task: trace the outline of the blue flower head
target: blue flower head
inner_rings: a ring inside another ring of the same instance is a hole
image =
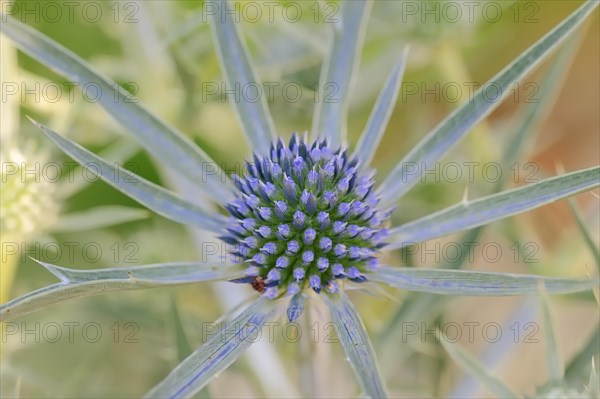
[[[374,182],[372,175],[358,170],[359,160],[349,156],[344,148],[330,148],[325,140],[318,139],[311,143],[295,134],[286,146],[281,138],[272,144],[267,154],[254,154],[254,163],[247,166],[245,175],[234,178],[238,192],[236,198],[226,208],[231,215],[229,233],[223,240],[237,245],[234,252],[248,264],[247,277],[233,281],[251,283],[269,298],[276,298],[305,289],[310,289],[319,294],[323,288],[330,293],[337,292],[339,284],[333,280],[344,279],[359,283],[367,281],[369,272],[376,269],[378,252],[385,245],[378,239],[383,235],[390,212],[379,209],[379,199],[373,189]],[[266,281],[265,287],[255,284],[256,280]],[[238,248],[250,248],[243,251]]]

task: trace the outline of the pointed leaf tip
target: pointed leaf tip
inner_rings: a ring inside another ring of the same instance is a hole
[[[29,259],[30,259],[38,264],[44,268],[53,275],[58,278],[61,282],[68,283],[70,280],[68,276],[65,274],[66,270],[58,266],[47,263],[37,259],[30,256]]]

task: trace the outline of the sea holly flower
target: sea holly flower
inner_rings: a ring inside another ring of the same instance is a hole
[[[263,159],[256,154],[255,170],[250,170],[248,176],[236,179],[258,198],[259,185],[250,183],[252,179],[256,180],[263,176],[264,183],[273,185],[273,198],[285,198],[274,202],[269,198],[264,198],[252,204],[251,212],[260,215],[251,223],[259,227],[254,231],[233,231],[223,240],[243,245],[249,239],[256,238],[258,248],[246,255],[246,260],[261,265],[259,278],[268,280],[272,272],[277,270],[277,260],[291,242],[293,248],[288,255],[287,262],[300,266],[280,273],[268,295],[275,297],[285,296],[290,283],[297,284],[302,289],[309,287],[319,294],[322,285],[327,287],[332,280],[346,277],[353,282],[364,282],[367,263],[382,249],[372,239],[359,236],[376,214],[380,215],[375,226],[368,227],[375,234],[380,231],[388,220],[377,206],[377,197],[372,203],[372,207],[360,201],[353,189],[357,180],[362,178],[355,167],[358,163],[357,158],[351,159],[343,149],[330,150],[325,140],[317,140],[309,144],[307,139],[294,134],[288,145],[279,140],[272,144],[267,154],[281,154]],[[320,185],[312,186],[304,176],[307,170],[319,174],[330,161],[339,159],[341,167],[327,174]],[[275,178],[268,176],[263,167],[277,163],[283,170],[296,167],[302,169],[301,173],[291,173]],[[337,189],[342,201],[336,204],[322,202],[323,194]],[[335,276],[328,268],[329,263],[336,261],[345,269]],[[277,230],[284,245],[278,245],[270,241],[271,232]],[[296,209],[293,215],[280,212],[276,218],[263,216],[275,214],[274,209]],[[242,223],[248,220],[237,212],[230,215]],[[363,180],[363,185],[372,186],[375,180]],[[333,221],[331,226],[324,227],[325,217],[329,223]],[[295,192],[302,192],[298,203]],[[286,195],[286,188],[295,193]],[[261,251],[275,256],[266,257]],[[239,196],[251,194],[239,192]],[[366,207],[371,211],[365,215]],[[350,211],[359,208],[358,212]],[[334,251],[329,253],[333,245]]]
[[[386,397],[385,383],[378,367],[374,350],[358,313],[346,295],[346,290],[376,283],[409,290],[450,295],[515,295],[533,293],[543,284],[549,293],[566,293],[587,290],[599,284],[596,278],[573,279],[444,269],[391,267],[379,261],[382,252],[486,224],[600,186],[600,167],[581,170],[475,200],[470,200],[394,228],[389,221],[401,197],[420,180],[420,174],[407,173],[403,165],[410,163],[432,165],[458,143],[473,126],[493,110],[503,97],[490,102],[481,91],[426,135],[378,185],[369,167],[398,95],[408,52],[403,51],[383,88],[359,142],[353,149],[348,147],[345,124],[352,76],[371,2],[342,2],[339,26],[335,29],[328,59],[324,64],[321,80],[337,84],[339,102],[318,102],[310,134],[294,135],[287,143],[276,134],[264,97],[255,102],[237,101],[233,103],[245,134],[252,148],[245,174],[220,181],[217,177],[205,174],[203,166],[212,161],[207,154],[173,128],[136,103],[112,101],[122,95],[118,87],[73,54],[40,33],[6,16],[3,31],[21,50],[79,84],[94,83],[111,95],[98,102],[133,134],[149,152],[196,183],[227,215],[206,210],[153,183],[115,166],[38,122],[34,122],[51,141],[80,163],[94,162],[101,177],[108,183],[166,218],[217,234],[223,241],[236,247],[232,251],[239,261],[224,265],[207,262],[181,262],[88,271],[71,270],[40,261],[61,282],[33,292],[2,305],[0,315],[4,321],[28,313],[55,302],[102,291],[143,288],[220,280],[248,284],[258,292],[254,301],[147,394],[152,397],[190,397],[200,390],[216,375],[236,360],[253,341],[247,338],[276,316],[279,303],[287,305],[287,318],[292,321],[302,316],[306,296],[313,294],[327,303],[344,351],[366,396]],[[589,0],[492,79],[505,96],[507,89],[548,56],[598,5]],[[226,82],[243,86],[257,81],[245,47],[232,18],[215,18],[211,25]]]

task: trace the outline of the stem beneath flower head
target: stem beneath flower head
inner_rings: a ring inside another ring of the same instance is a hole
[[[313,333],[314,325],[311,329],[311,324],[312,316],[311,311],[313,307],[310,306],[310,301],[306,301],[304,312],[300,319],[300,331],[302,335],[300,341],[300,385],[302,388],[304,396],[314,398],[321,397],[320,392],[322,392],[319,386],[319,382],[317,376],[318,363],[317,362],[317,350],[318,342],[315,342]]]

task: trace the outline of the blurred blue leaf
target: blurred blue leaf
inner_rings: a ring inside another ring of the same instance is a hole
[[[535,134],[544,118],[551,112],[556,100],[560,93],[561,88],[566,78],[569,67],[581,42],[583,29],[574,33],[557,52],[556,57],[551,64],[540,81],[538,94],[539,100],[535,102],[526,104],[515,117],[515,121],[507,128],[515,131],[514,136],[505,150],[502,157],[502,165],[512,165],[516,162],[522,159],[522,155],[528,147],[526,140]],[[497,189],[501,189],[509,181],[507,173],[498,183]]]
[[[522,397],[514,392],[501,381],[497,378],[481,363],[457,344],[452,343],[444,337],[441,340],[443,346],[454,361],[459,364],[460,367],[483,383],[493,393],[495,397],[500,398],[512,399]]]

